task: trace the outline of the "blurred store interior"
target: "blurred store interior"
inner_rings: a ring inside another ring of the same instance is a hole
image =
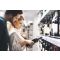
[[[27,32],[27,39],[33,39],[37,38],[38,42],[35,43],[32,48],[28,48],[25,50],[30,51],[60,51],[60,10],[23,10],[24,21],[24,25],[25,29]],[[5,10],[0,10],[0,16],[4,16],[4,14]],[[8,30],[11,28],[8,26],[10,26],[8,21],[7,24]],[[40,36],[41,38],[38,40],[38,39]]]

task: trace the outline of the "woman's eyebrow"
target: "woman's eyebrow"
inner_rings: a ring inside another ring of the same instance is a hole
[[[23,16],[19,16],[21,17],[19,18],[24,20],[24,17]]]
[[[24,20],[24,17],[22,16],[18,17],[15,17],[19,20]]]

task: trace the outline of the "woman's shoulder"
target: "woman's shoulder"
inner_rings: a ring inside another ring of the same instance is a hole
[[[13,28],[9,31],[9,35],[16,34],[16,32],[14,28]]]

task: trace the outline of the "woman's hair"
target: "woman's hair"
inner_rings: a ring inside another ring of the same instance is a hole
[[[5,15],[9,16],[13,16],[9,18],[9,20],[12,24],[13,19],[12,18],[18,14],[23,14],[23,11],[21,10],[6,10]]]
[[[23,14],[23,11],[21,10],[6,10],[5,14],[8,15],[12,15],[13,17],[17,15],[18,14]]]

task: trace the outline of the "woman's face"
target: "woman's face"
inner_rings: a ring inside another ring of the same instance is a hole
[[[24,18],[23,17],[21,14],[16,15],[18,16],[13,17],[13,23],[14,27],[18,29],[21,28],[21,27],[23,23]]]

